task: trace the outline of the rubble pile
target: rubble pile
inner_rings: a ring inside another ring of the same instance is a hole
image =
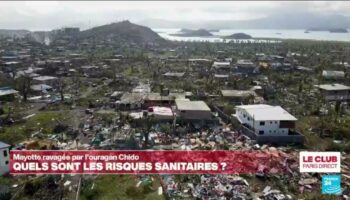
[[[256,188],[244,175],[240,176],[236,175],[195,175],[198,177],[193,179],[193,175],[186,175],[185,181],[176,179],[177,175],[161,175],[162,190],[169,199],[187,198],[208,199],[255,199],[278,200],[286,200],[293,199],[296,191],[300,194],[304,194],[315,191],[320,192],[321,188],[321,174],[300,173],[298,165],[299,161],[299,150],[291,147],[274,147],[267,145],[260,145],[240,132],[230,127],[223,127],[217,126],[198,130],[193,132],[187,131],[183,134],[171,134],[163,132],[159,127],[155,126],[148,135],[148,148],[157,149],[190,150],[234,150],[259,152],[269,156],[271,163],[275,162],[275,166],[283,166],[283,173],[273,166],[271,167],[264,163],[259,163],[259,170],[254,176],[263,182],[263,187]],[[79,142],[79,148],[87,149],[94,148],[103,149],[107,148],[116,149],[122,149],[130,139],[136,142],[138,148],[143,148],[145,139],[144,130],[135,128],[126,123],[120,125],[104,123],[92,115],[87,115],[79,129],[78,141],[66,141],[64,134],[51,135],[50,138],[57,142],[59,149],[75,149]],[[342,194],[344,199],[350,199],[350,160],[349,155],[342,153]],[[280,180],[287,184],[288,183],[295,191],[283,190],[276,185],[273,185],[271,180]],[[140,179],[139,184],[149,183],[150,178],[146,175]]]
[[[193,149],[198,149],[198,147],[210,147],[211,150],[220,149],[220,145],[224,144],[228,145],[230,150],[254,150],[258,152],[264,152],[272,155],[279,164],[285,167],[285,172],[281,173],[276,173],[273,168],[268,170],[261,164],[262,169],[257,172],[255,176],[263,180],[272,179],[283,179],[299,191],[299,194],[317,191],[321,193],[321,180],[322,176],[320,174],[300,173],[298,165],[299,161],[299,150],[286,147],[272,147],[268,145],[259,145],[245,136],[237,132],[228,129],[211,133],[204,132],[188,135],[183,139],[175,138],[172,140],[179,140],[181,145],[183,143],[190,146]],[[284,193],[279,190],[267,185],[263,190],[253,192],[247,180],[240,176],[236,175],[200,175],[200,180],[193,180],[185,182],[181,181],[177,183],[174,176],[164,176],[165,192],[170,199],[192,197],[200,199],[256,199],[279,200],[284,200],[293,199],[292,192]],[[348,180],[350,180],[349,171],[349,159],[343,153],[342,174],[344,178],[343,191],[343,195],[344,199],[349,199],[350,189],[350,185]],[[204,145],[211,144],[207,146]]]
[[[190,179],[185,183],[176,183],[174,175],[163,175],[162,178],[166,194],[169,199],[173,199],[193,197],[197,199],[206,199],[210,200],[219,199],[225,200],[226,199],[256,199],[279,200],[288,200],[293,198],[290,194],[284,194],[280,191],[276,189],[272,189],[270,186],[266,186],[263,191],[259,192],[253,192],[247,180],[239,176],[235,175],[200,175],[200,180],[195,181],[194,179]]]

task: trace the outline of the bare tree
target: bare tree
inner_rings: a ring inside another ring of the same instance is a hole
[[[82,68],[77,68],[79,69],[75,72],[72,81],[73,79],[74,86],[73,86],[75,90],[75,94],[76,98],[78,98],[80,94],[80,83],[81,85],[80,75],[82,74],[81,69]]]
[[[30,87],[32,80],[32,79],[29,75],[25,74],[26,75],[22,75],[16,79],[16,84],[17,88],[22,96],[23,96],[23,99],[26,103],[28,95],[28,94],[30,91]]]
[[[60,94],[61,101],[63,102],[64,100],[64,93],[66,85],[64,80],[61,76],[58,80],[58,90]]]
[[[113,83],[116,83],[116,79],[117,69],[117,64],[113,63],[112,68],[112,79]]]
[[[151,61],[149,57],[147,57],[149,56],[145,57],[145,60],[148,70],[151,70]]]
[[[335,115],[335,120],[334,118],[335,124],[337,122],[338,118],[339,117],[341,113],[341,107],[342,109],[341,105],[342,107],[341,102],[342,101],[336,101],[335,108],[334,107]]]

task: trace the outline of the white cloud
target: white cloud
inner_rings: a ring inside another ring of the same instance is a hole
[[[272,14],[279,13],[300,11],[301,12],[316,12],[326,14],[337,14],[350,15],[350,2],[343,1],[341,2],[316,2],[312,1],[308,2],[264,1],[197,1],[119,1],[45,1],[9,2],[4,1],[0,3],[0,28],[17,28],[38,29],[42,28],[47,29],[61,27],[67,25],[83,23],[92,25],[101,24],[124,19],[129,19],[133,21],[138,21],[149,18],[185,21],[204,20],[242,20],[260,18]]]

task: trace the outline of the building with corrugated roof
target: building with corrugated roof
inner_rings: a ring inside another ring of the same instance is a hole
[[[4,174],[10,173],[9,172],[9,159],[10,157],[9,153],[10,145],[7,144],[0,141],[0,176]]]

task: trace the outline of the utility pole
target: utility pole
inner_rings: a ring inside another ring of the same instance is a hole
[[[76,200],[79,200],[80,198],[81,183],[82,181],[82,175],[80,175],[79,182],[78,183],[78,187],[76,195]]]

